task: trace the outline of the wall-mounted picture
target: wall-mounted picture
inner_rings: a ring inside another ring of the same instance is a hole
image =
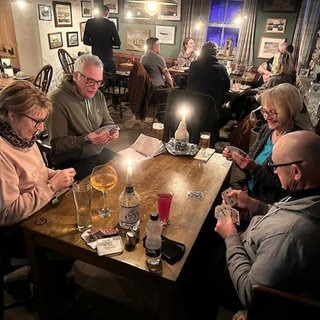
[[[63,46],[62,34],[61,32],[57,32],[55,33],[50,33],[48,34],[49,48],[52,49],[59,48]]]
[[[285,31],[287,19],[285,18],[267,18],[266,22],[265,31],[267,33],[274,33],[283,34]]]
[[[61,2],[53,1],[53,9],[54,13],[55,27],[72,27],[72,16],[71,3],[67,2]]]
[[[78,32],[68,32],[66,33],[67,45],[68,47],[77,46],[79,45],[78,34]]]
[[[86,22],[81,22],[79,23],[80,27],[80,33],[81,41],[83,41],[84,32],[85,28]]]
[[[158,19],[161,20],[181,20],[181,0],[172,0],[171,2],[163,3],[160,4],[160,8],[158,14]]]
[[[109,17],[108,19],[114,23],[117,29],[118,30],[119,30],[118,23],[118,18],[114,17],[113,18]]]
[[[105,0],[103,1],[104,5],[105,5],[109,7],[109,11],[110,13],[114,13],[118,14],[119,13],[118,4],[118,0]]]
[[[81,7],[82,17],[92,17],[92,6],[91,1],[81,1]]]
[[[285,42],[286,39],[284,38],[274,38],[260,37],[260,43],[259,47],[258,58],[261,58],[268,59],[275,55],[278,51],[279,45],[284,42]]]
[[[38,6],[39,20],[51,21],[52,19],[52,15],[51,6],[39,4]]]
[[[137,28],[126,28],[126,50],[138,51],[143,52],[144,50],[145,43],[146,39],[150,36],[150,31],[149,29]]]
[[[267,12],[295,12],[297,8],[298,2],[300,0],[285,0],[287,1],[279,0],[264,0],[263,3],[262,7],[262,11]]]
[[[156,36],[159,40],[161,44],[174,44],[175,42],[175,27],[173,26],[156,26]]]
[[[154,16],[152,16],[146,12],[145,7],[145,3],[143,0],[142,2],[138,1],[125,0],[124,8],[123,13],[123,20],[125,23],[146,24],[154,24]]]

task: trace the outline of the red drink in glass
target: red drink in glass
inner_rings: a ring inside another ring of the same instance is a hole
[[[173,195],[174,194],[169,192],[167,193],[159,193],[158,196],[158,204],[159,218],[163,226],[168,225],[170,222],[169,215],[172,199]]]

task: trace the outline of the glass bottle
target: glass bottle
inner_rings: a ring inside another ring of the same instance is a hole
[[[153,212],[150,214],[150,218],[146,225],[146,238],[145,243],[146,255],[146,259],[147,265],[152,266],[158,266],[160,263],[161,259],[161,255],[162,239],[161,237],[162,229],[158,214],[157,212]]]
[[[183,116],[176,131],[175,132],[175,142],[174,146],[175,150],[177,153],[187,151],[188,149],[189,137],[189,133],[187,129],[186,120],[185,122],[185,117]]]

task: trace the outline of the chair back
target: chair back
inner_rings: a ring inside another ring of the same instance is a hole
[[[49,91],[50,86],[53,74],[53,69],[51,65],[47,64],[48,65],[43,66],[38,73],[33,81],[33,84],[40,90],[46,93]]]
[[[317,301],[304,297],[259,285],[253,285],[253,296],[250,308],[248,309],[247,320],[299,320],[304,319],[313,320],[320,319],[320,301]]]
[[[48,138],[48,134],[46,130],[43,131],[38,133],[36,138],[36,142],[41,153],[43,160],[48,168],[50,168],[54,169],[54,164],[52,158],[52,148],[49,142]]]
[[[58,54],[59,60],[64,71],[64,73],[68,74],[72,74],[74,71],[74,61],[72,57],[65,49],[61,48],[59,49],[58,50]]]
[[[200,133],[202,131],[206,131],[211,133],[210,146],[214,148],[214,143],[218,140],[219,132],[219,114],[213,97],[199,93],[177,89],[170,91],[168,96],[164,124],[164,141],[169,141],[171,137],[174,137],[175,132],[181,119],[182,110],[185,109],[186,113],[186,121],[189,134],[189,142],[197,144],[199,143]]]

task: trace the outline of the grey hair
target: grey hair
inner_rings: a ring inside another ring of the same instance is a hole
[[[74,72],[83,72],[83,70],[87,64],[91,64],[102,69],[103,69],[103,64],[99,57],[90,53],[87,53],[83,54],[76,59],[74,66]]]
[[[214,42],[210,41],[203,44],[203,45],[201,49],[201,55],[206,56],[216,56],[218,51],[218,45]]]

